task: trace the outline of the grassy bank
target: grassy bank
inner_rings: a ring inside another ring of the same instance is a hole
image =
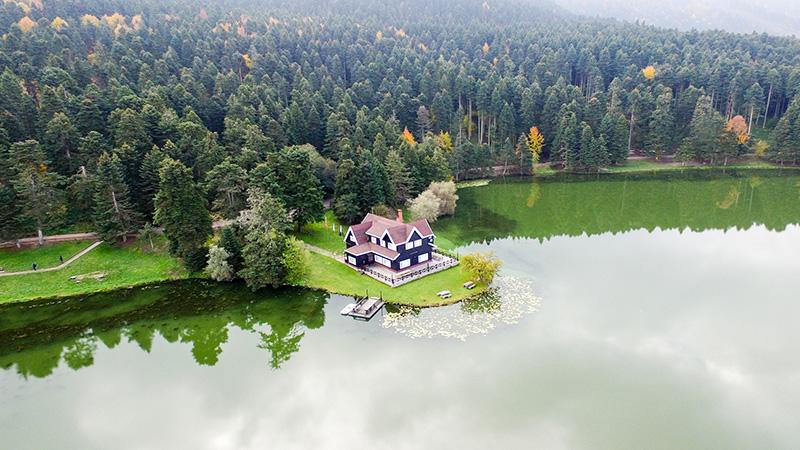
[[[642,173],[668,171],[707,170],[735,170],[758,169],[778,169],[799,170],[795,167],[782,166],[766,161],[753,159],[749,160],[732,162],[727,165],[693,164],[681,165],[680,163],[668,162],[658,162],[650,160],[629,160],[624,165],[605,168],[602,172],[611,173]]]
[[[65,261],[89,246],[95,241],[76,241],[74,242],[68,242],[49,244],[42,247],[27,247],[20,249],[12,248],[0,250],[0,267],[6,272],[17,272],[31,269],[33,262],[37,264],[39,269],[44,269],[58,266],[61,263],[59,257],[63,257]]]
[[[470,280],[469,276],[461,271],[458,266],[444,271],[433,274],[398,287],[392,288],[356,271],[333,259],[316,253],[311,253],[311,271],[304,286],[316,288],[339,294],[353,296],[382,296],[384,300],[392,303],[417,306],[434,306],[455,303],[485,290],[486,286],[479,286],[471,290],[464,288],[463,284]],[[452,294],[451,298],[443,300],[435,294],[443,290],[449,290]]]
[[[56,271],[0,278],[0,303],[40,298],[61,297],[115,289],[167,280],[183,279],[189,276],[178,260],[167,254],[164,239],[159,239],[155,250],[151,251],[148,244],[143,244],[136,241],[126,246],[118,247],[105,243],[98,247],[63,269]],[[54,247],[25,250],[25,257],[21,259],[34,258],[39,263],[44,260],[42,255],[52,255]],[[0,258],[8,258],[15,251],[3,250],[0,254]],[[82,279],[79,283],[69,279],[72,275]],[[95,275],[103,274],[102,280],[98,280]],[[55,258],[57,266],[58,254]]]

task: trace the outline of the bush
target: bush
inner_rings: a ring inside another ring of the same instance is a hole
[[[310,270],[310,260],[308,252],[303,243],[295,238],[289,238],[286,242],[286,246],[284,250],[283,259],[285,270],[284,280],[287,284],[294,285],[303,285]]]
[[[476,252],[463,257],[461,261],[462,269],[468,272],[473,277],[474,281],[488,284],[491,283],[503,263],[491,252],[487,253]]]
[[[410,202],[409,209],[414,219],[426,219],[431,222],[435,221],[439,217],[440,200],[430,191],[426,190],[416,198]]]
[[[228,261],[230,255],[224,248],[214,245],[210,247],[209,252],[208,263],[205,270],[205,273],[214,280],[219,282],[232,280],[234,276],[234,271]]]
[[[439,215],[453,215],[455,212],[457,201],[459,197],[456,193],[456,184],[452,181],[445,181],[441,182],[432,182],[429,187],[428,190],[436,196],[439,200]]]

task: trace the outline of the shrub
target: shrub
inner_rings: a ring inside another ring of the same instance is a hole
[[[205,269],[206,274],[217,282],[233,280],[234,272],[228,261],[230,255],[224,248],[214,245],[210,247],[209,252],[208,263]]]
[[[473,277],[474,281],[485,283],[491,283],[503,263],[491,252],[487,253],[477,252],[463,257],[461,261],[462,269],[468,272]]]
[[[426,190],[416,198],[410,202],[409,209],[415,220],[416,219],[426,219],[432,222],[436,220],[439,216],[440,200],[430,191]]]
[[[452,181],[444,181],[440,182],[432,182],[429,187],[428,190],[436,196],[439,200],[439,215],[453,215],[455,212],[457,201],[459,197],[456,193],[456,184]]]

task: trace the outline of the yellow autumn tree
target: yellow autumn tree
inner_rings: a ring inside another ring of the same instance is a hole
[[[736,138],[738,144],[742,145],[748,142],[749,138],[747,131],[747,125],[746,121],[743,116],[737,115],[729,120],[726,126],[727,131],[734,134]]]
[[[111,15],[104,15],[102,18],[103,20],[110,28],[115,29],[120,25],[126,25],[126,17],[119,13],[115,13]]]
[[[446,152],[450,153],[454,149],[451,137],[449,132],[443,131],[439,133],[438,138],[439,147]]]
[[[377,31],[379,32],[376,32],[375,39],[377,41],[381,41],[383,37],[383,35],[381,31]]]
[[[490,52],[490,47],[488,43],[489,42],[485,42],[482,47],[482,52],[483,50],[484,55],[488,54],[489,50]]]
[[[641,71],[646,80],[652,80],[655,78],[656,74],[656,70],[654,66],[650,65],[646,67]]]
[[[416,145],[416,141],[413,135],[408,129],[409,128],[405,127],[402,133],[402,137],[408,144],[412,146]]]
[[[50,26],[58,31],[67,26],[68,26],[68,22],[60,17],[57,17],[52,20]]]
[[[531,158],[532,170],[540,159],[544,144],[544,137],[541,133],[536,126],[530,127],[529,133],[527,137],[528,145],[531,154]]]
[[[93,26],[98,27],[101,23],[101,22],[99,18],[93,15],[87,14],[86,14],[81,17],[81,24],[85,26]]]
[[[246,53],[242,55],[242,58],[245,65],[248,69],[252,68],[253,64],[253,62],[249,54]]]
[[[32,30],[37,24],[36,22],[35,22],[27,16],[24,16],[23,18],[19,20],[18,25],[22,32],[26,33]]]
[[[767,152],[769,148],[769,144],[767,141],[763,140],[759,140],[755,143],[754,148],[754,152],[757,157],[763,157]]]

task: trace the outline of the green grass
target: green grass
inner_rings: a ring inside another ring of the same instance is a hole
[[[167,280],[187,278],[189,275],[177,260],[166,253],[164,238],[158,238],[156,251],[149,251],[149,245],[135,242],[123,247],[119,247],[104,243],[65,268],[57,271],[16,276],[0,277],[0,303],[52,297],[58,297],[102,291]],[[69,280],[69,276],[78,276],[101,272],[106,274],[105,279],[101,281],[88,277],[79,283]],[[48,251],[47,247],[36,250]]]
[[[338,231],[339,223],[331,210],[325,212],[327,223],[327,228],[325,221],[309,223],[305,225],[301,231],[296,234],[297,238],[302,240],[311,245],[333,252],[343,252],[345,248],[344,237],[339,235]],[[343,232],[346,232],[347,227],[343,227]],[[336,232],[334,229],[335,224]]]
[[[17,272],[31,269],[33,263],[37,263],[38,267],[42,269],[58,266],[60,263],[59,256],[63,256],[65,261],[89,246],[94,241],[76,241],[74,242],[68,242],[48,244],[42,247],[28,247],[20,249],[4,249],[0,250],[0,267],[7,272]]]
[[[659,163],[648,160],[629,160],[624,165],[618,166],[611,166],[604,169],[603,172],[614,173],[627,173],[648,172],[671,171],[701,170],[740,169],[781,169],[781,166],[770,162],[756,159],[749,159],[743,161],[731,162],[727,166],[719,165],[686,165]]]
[[[482,285],[470,290],[463,287],[463,283],[469,281],[470,277],[457,266],[422,278],[398,287],[392,288],[352,269],[337,261],[322,255],[311,253],[311,269],[304,286],[316,288],[339,294],[354,296],[381,296],[388,302],[399,304],[418,306],[435,306],[454,303],[483,291],[487,287]],[[438,297],[435,293],[448,289],[452,294],[451,298],[444,300]]]

